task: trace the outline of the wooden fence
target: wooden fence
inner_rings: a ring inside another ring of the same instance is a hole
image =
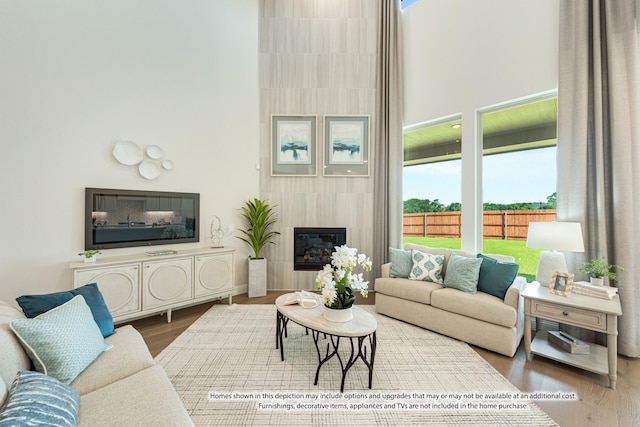
[[[508,210],[484,211],[483,218],[483,236],[487,239],[518,240],[526,240],[529,222],[550,222],[556,220],[556,209],[546,209],[544,210]],[[404,214],[403,219],[403,236],[437,237],[461,237],[461,211],[453,212],[435,212]]]

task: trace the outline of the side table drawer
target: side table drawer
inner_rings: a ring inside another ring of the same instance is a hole
[[[570,307],[544,302],[533,300],[531,307],[531,316],[542,317],[549,320],[553,320],[575,326],[586,328],[591,330],[607,332],[607,317],[605,313],[598,312]]]

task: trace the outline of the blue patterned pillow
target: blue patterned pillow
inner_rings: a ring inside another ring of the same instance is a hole
[[[96,283],[91,283],[72,290],[40,295],[24,295],[15,299],[27,317],[32,318],[48,311],[70,300],[77,295],[82,295],[89,306],[92,312],[95,321],[98,325],[104,337],[108,337],[114,333],[114,325],[112,317],[101,293]]]
[[[32,371],[19,371],[12,384],[5,403],[0,410],[0,427],[9,427],[39,425],[67,427],[76,425],[77,416],[79,408],[80,400],[78,393],[72,388],[51,377]]]
[[[444,263],[444,256],[440,255],[433,255],[418,250],[412,249],[411,253],[412,255],[413,265],[408,278],[412,280],[416,280],[429,281],[441,284],[443,283],[442,270]]]
[[[112,345],[107,345],[97,325],[93,319],[91,311],[82,296],[78,295],[66,303],[32,319],[18,319],[11,322],[11,328],[19,339],[26,352],[32,360],[37,371],[53,377],[66,384],[70,383],[105,350],[109,349]]]

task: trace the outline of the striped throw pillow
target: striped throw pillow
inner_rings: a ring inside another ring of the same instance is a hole
[[[54,378],[34,371],[23,371],[18,372],[11,386],[5,403],[0,410],[0,427],[42,425],[54,427],[67,427],[76,425],[80,401],[78,393],[71,387],[62,383]]]

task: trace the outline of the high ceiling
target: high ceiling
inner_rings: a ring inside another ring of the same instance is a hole
[[[543,100],[484,114],[482,118],[483,134],[483,154],[487,155],[552,146],[556,145],[557,103],[557,98]],[[456,159],[460,158],[461,146],[462,128],[452,125],[465,125],[460,119],[438,124],[409,131],[404,133],[404,166],[423,164]]]

